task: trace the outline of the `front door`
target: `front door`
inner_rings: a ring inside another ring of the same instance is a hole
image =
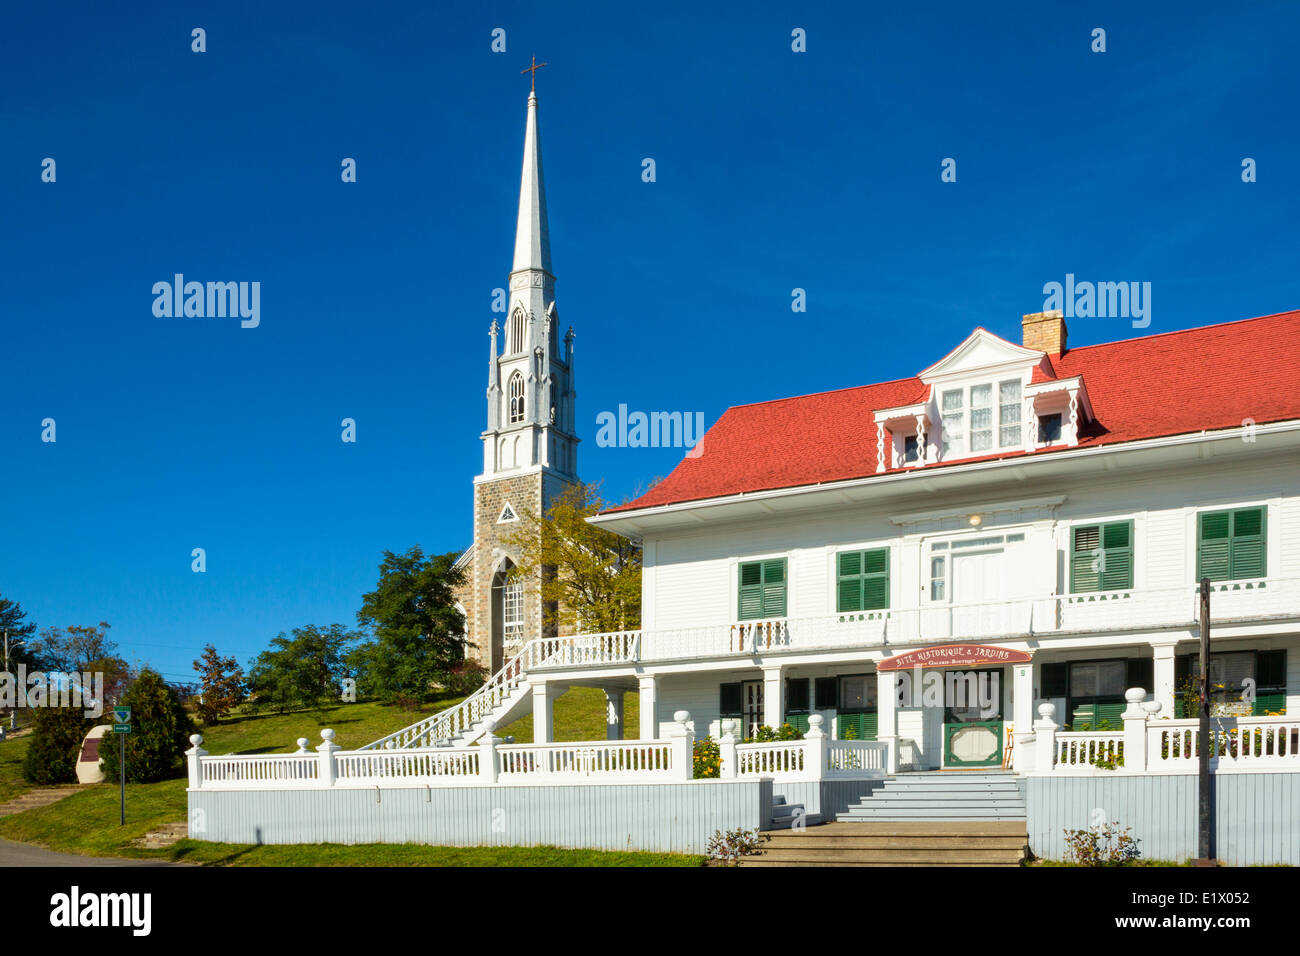
[[[757,728],[764,723],[764,681],[747,681],[742,684],[743,706],[743,719],[742,738],[752,738],[757,733]]]
[[[943,764],[946,768],[981,767],[1000,767],[1003,755],[1002,669],[982,669],[978,670],[949,670],[944,672],[944,741]]]

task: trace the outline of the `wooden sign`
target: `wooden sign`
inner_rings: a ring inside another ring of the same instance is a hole
[[[995,666],[1005,664],[1026,663],[1031,660],[1031,653],[996,646],[965,643],[929,647],[901,654],[878,662],[877,671],[909,670],[913,668],[964,667]]]

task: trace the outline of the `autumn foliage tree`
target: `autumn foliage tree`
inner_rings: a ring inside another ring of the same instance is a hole
[[[246,694],[243,671],[234,657],[221,657],[213,644],[209,643],[203,649],[200,658],[193,662],[193,667],[200,674],[199,698],[195,705],[195,709],[204,724],[213,724],[226,715],[244,700]]]
[[[521,511],[519,524],[506,541],[518,555],[517,572],[526,581],[539,581],[545,622],[563,633],[595,633],[635,629],[640,626],[642,552],[631,540],[589,523],[587,519],[611,506],[599,496],[597,484],[573,484],[553,500],[544,516]]]

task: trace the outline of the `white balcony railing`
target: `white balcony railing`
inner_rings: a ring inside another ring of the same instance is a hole
[[[1040,703],[1032,734],[1023,737],[1024,752],[1017,755],[1016,770],[1028,774],[1083,775],[1138,773],[1189,774],[1198,772],[1202,742],[1198,719],[1171,719],[1155,717],[1158,707],[1144,702],[1146,690],[1134,687],[1125,693],[1129,705],[1120,721],[1121,730],[1101,732],[1061,732],[1054,720],[1055,708],[1051,702]],[[1206,748],[1210,771],[1217,773],[1265,772],[1300,772],[1300,719],[1284,717],[1211,717]]]
[[[1190,585],[1176,588],[1032,596],[997,601],[950,604],[669,629],[575,636],[541,640],[535,669],[693,658],[721,658],[783,650],[816,650],[930,642],[1012,640],[1042,635],[1141,629],[1195,627],[1199,619],[1198,589]],[[1300,580],[1277,578],[1215,583],[1210,609],[1215,624],[1269,618],[1300,618]]]

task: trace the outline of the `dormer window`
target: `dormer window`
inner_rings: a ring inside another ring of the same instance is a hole
[[[1019,448],[1023,444],[1021,393],[1021,380],[1010,379],[995,383],[980,383],[964,389],[942,390],[940,399],[943,434],[943,456],[948,459],[1005,449]],[[969,411],[969,432],[967,432],[967,407]],[[994,405],[995,385],[997,401]]]
[[[1023,443],[1021,384],[1019,379],[1003,380],[999,385],[999,444],[1001,448],[1017,447]]]
[[[905,437],[904,442],[904,464],[914,464],[919,460],[918,443],[917,437],[913,435]]]
[[[964,394],[962,389],[944,390],[941,398],[942,455],[945,459],[963,454],[965,450],[965,429]]]
[[[1062,431],[1062,417],[1060,413],[1038,416],[1038,441],[1040,445],[1057,443],[1061,441]]]

